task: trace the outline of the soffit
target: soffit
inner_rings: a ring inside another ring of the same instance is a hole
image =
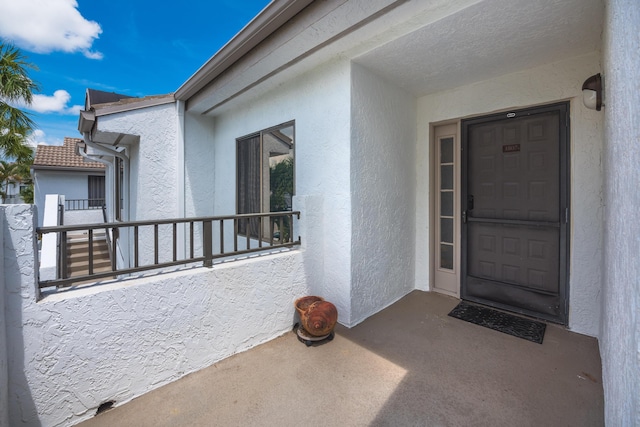
[[[204,86],[202,90],[190,97],[187,102],[187,110],[196,113],[208,113],[251,89],[266,82],[267,87],[272,84],[266,80],[283,78],[282,71],[293,68],[298,72],[307,69],[301,61],[312,56],[326,59],[329,54],[327,47],[374,19],[407,2],[409,0],[368,0],[364,2],[360,0],[333,0],[331,1],[314,1],[263,40],[248,52],[227,67]]]
[[[600,49],[604,7],[600,0],[485,0],[387,43],[357,57],[355,61],[411,93],[420,96],[514,72]]]
[[[421,96],[556,61],[564,58],[600,50],[604,6],[601,0],[442,0],[384,1],[364,4],[354,0],[338,2],[315,2],[285,26],[189,101],[188,109],[193,112],[215,115],[261,95],[331,59],[340,58],[351,59],[416,96]]]

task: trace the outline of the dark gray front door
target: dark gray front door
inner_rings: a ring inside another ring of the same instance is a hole
[[[565,324],[567,317],[567,282],[568,160],[568,105],[565,103],[466,120],[462,122],[463,162],[462,198],[463,214],[462,241],[462,298],[489,305],[550,320]]]

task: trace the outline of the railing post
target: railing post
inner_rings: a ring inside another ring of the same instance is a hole
[[[67,243],[67,232],[63,231],[60,236],[61,241],[60,242],[60,270],[61,268],[60,274],[60,278],[64,279],[68,278],[68,271],[67,269],[68,265],[67,260],[68,262]]]
[[[113,227],[112,230],[112,248],[111,246],[112,252],[111,266],[114,273],[117,269],[117,248],[119,233],[119,231],[117,227]]]
[[[213,263],[212,244],[212,220],[203,220],[203,255],[204,257],[203,266],[208,267],[212,267]]]
[[[93,244],[94,246],[93,233],[93,229],[89,229],[88,232],[88,274],[91,275],[94,273],[93,265],[94,265],[94,251]]]

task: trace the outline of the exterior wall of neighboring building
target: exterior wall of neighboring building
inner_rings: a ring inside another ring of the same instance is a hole
[[[640,206],[640,120],[640,93],[638,85],[640,78],[640,3],[635,0],[608,0],[607,6],[604,41],[604,105],[602,113],[606,117],[605,134],[605,209],[604,222],[606,226],[604,241],[603,317],[600,344],[603,366],[603,382],[605,397],[605,418],[607,425],[631,426],[640,424],[640,222],[637,217]]]
[[[405,295],[414,289],[415,251],[415,200],[416,98],[376,76],[358,64],[352,64],[351,135],[351,151],[352,235],[351,256],[352,262],[351,285],[352,324],[358,323]]]
[[[603,173],[602,169],[603,115],[582,106],[581,85],[586,78],[600,71],[600,53],[589,54],[546,65],[423,97],[418,102],[418,176],[416,276],[419,288],[426,288],[430,257],[426,243],[429,239],[429,124],[443,121],[485,114],[496,111],[570,100],[571,204],[570,278],[569,285],[569,327],[574,331],[598,337],[602,294],[601,281],[602,267],[599,261],[602,257],[603,221],[603,202],[602,197]]]
[[[8,362],[8,375],[3,374],[2,343],[0,349],[0,420],[3,425],[68,426],[94,416],[100,404],[113,400],[118,405],[232,355],[272,339],[292,329],[295,298],[307,294],[303,251],[295,250],[274,255],[218,264],[212,269],[189,270],[58,293],[37,301],[36,282],[37,249],[34,237],[35,220],[33,207],[26,205],[0,206],[5,269],[0,270],[0,283],[4,283],[5,308]],[[3,383],[8,376],[8,406],[4,402]],[[8,413],[8,423],[1,419]]]
[[[104,170],[98,169],[94,172],[59,171],[51,170],[34,170],[34,202],[38,210],[38,226],[42,226],[46,194],[55,194],[64,195],[66,199],[88,199],[88,176],[104,176]]]
[[[24,202],[20,194],[20,189],[21,183],[11,183],[9,184],[3,184],[3,189],[6,193],[7,197],[3,199],[0,196],[0,203],[7,204],[20,204]]]

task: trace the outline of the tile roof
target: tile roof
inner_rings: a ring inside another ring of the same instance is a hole
[[[104,169],[105,165],[99,162],[92,162],[88,161],[83,157],[75,153],[75,149],[76,143],[82,143],[83,139],[77,138],[64,137],[64,146],[56,146],[38,145],[33,164],[33,169],[44,168],[48,169],[57,167],[61,168],[98,169]]]

